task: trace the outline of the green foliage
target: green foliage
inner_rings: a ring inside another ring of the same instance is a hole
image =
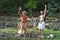
[[[47,2],[48,4],[47,3],[48,7],[47,13],[50,15],[58,10],[59,12],[60,10],[60,1],[58,0],[28,0],[28,3],[27,0],[26,1],[24,0],[0,0],[0,7],[3,8],[5,8],[2,10],[5,10],[6,7],[6,11],[10,13],[17,13],[19,5],[20,6],[22,6],[24,8],[29,7],[34,9],[38,9],[42,8],[40,4],[38,3],[42,3]],[[39,7],[39,5],[40,5],[40,6]]]
[[[58,12],[59,12],[60,8],[58,7],[60,7],[60,3],[56,1],[49,1],[48,4],[48,8],[47,12],[49,16],[50,16],[55,13]],[[58,11],[58,9],[59,9],[59,10]]]
[[[30,7],[35,8],[37,5],[39,1],[40,0],[29,0],[29,1],[26,5],[26,7]]]
[[[11,7],[16,5],[16,0],[0,0],[0,6],[5,6],[3,7],[7,6],[6,7],[10,6]]]
[[[0,0],[0,4],[1,8],[2,9],[8,13],[5,13],[5,14],[9,13],[7,14],[12,13],[17,13],[17,11],[18,7],[17,8],[18,4],[17,6],[17,2],[19,3],[21,3],[16,0]]]
[[[50,16],[56,12],[59,12],[60,10],[60,4],[59,6],[60,2],[59,0],[29,0],[27,4],[26,3],[25,7],[32,7],[34,10],[36,8],[38,10],[45,9],[43,8],[42,7],[39,3],[43,3],[41,4],[46,3],[47,3],[48,8],[47,12],[48,16]]]

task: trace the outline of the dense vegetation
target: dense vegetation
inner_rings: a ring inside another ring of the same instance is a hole
[[[23,10],[29,10],[27,9],[33,10],[29,12],[31,12],[36,10],[40,10],[43,9],[41,5],[41,4],[44,5],[42,4],[47,4],[48,7],[47,10],[48,8],[47,13],[49,13],[49,15],[50,15],[55,12],[59,12],[60,10],[60,4],[59,6],[60,2],[59,0],[0,0],[0,14],[6,15],[5,14],[11,15],[12,14],[17,14],[19,6],[21,6]]]

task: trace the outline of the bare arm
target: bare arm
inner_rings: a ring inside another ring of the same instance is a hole
[[[21,16],[21,15],[20,12],[21,14],[20,10],[21,12],[21,7],[19,7],[18,15]]]
[[[44,15],[45,18],[46,14],[47,6],[45,4]]]

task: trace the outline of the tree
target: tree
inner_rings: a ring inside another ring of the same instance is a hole
[[[57,10],[58,11],[60,11],[60,0],[0,0],[0,8],[5,8],[3,10],[7,9],[6,10],[7,12],[12,13],[17,13],[19,5],[20,6],[24,9],[23,10],[25,9],[26,11],[25,7],[26,8],[29,10],[30,10],[30,14],[32,11],[44,9],[44,7],[42,8],[41,4],[45,4],[46,3],[48,7],[47,13],[49,14],[49,15],[53,13]]]

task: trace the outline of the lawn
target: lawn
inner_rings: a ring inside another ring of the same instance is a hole
[[[51,34],[55,34],[56,36],[56,38],[54,39],[50,38],[50,39],[45,38],[47,39],[35,38],[23,37],[19,38],[21,37],[15,36],[17,33],[18,29],[17,28],[13,28],[11,27],[9,28],[10,27],[4,29],[0,29],[0,40],[60,40],[60,30],[54,31],[51,29],[46,29],[44,30],[46,35]],[[30,27],[28,32],[31,33],[29,32],[39,33],[38,29],[34,28],[33,29],[31,28]]]

